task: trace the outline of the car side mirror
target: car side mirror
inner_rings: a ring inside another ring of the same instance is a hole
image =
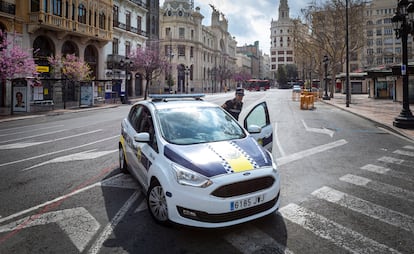
[[[254,125],[249,125],[247,129],[248,132],[251,133],[260,133],[262,129],[260,126]]]
[[[143,132],[139,133],[134,136],[134,140],[137,142],[142,142],[140,143],[144,142],[146,143],[150,141],[150,136],[148,132]]]

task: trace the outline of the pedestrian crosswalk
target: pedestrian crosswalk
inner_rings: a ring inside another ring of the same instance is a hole
[[[314,246],[308,246],[308,250],[286,241],[290,235],[300,235],[298,231],[303,231],[304,235],[311,235],[333,245],[342,253],[414,253],[414,184],[414,146],[409,145],[391,152],[389,156],[382,156],[372,163],[364,165],[354,172],[346,172],[338,178],[338,182],[330,186],[326,185],[315,190],[299,204],[291,203],[280,208],[278,215],[282,217],[286,227],[286,240],[274,239],[281,236],[269,234],[251,225],[244,228],[245,232],[229,233],[225,238],[242,253],[336,253],[331,247],[324,250],[311,250]],[[356,216],[367,225],[378,224],[367,227],[350,226],[353,222],[344,222],[345,219],[354,220]],[[341,216],[335,216],[332,210],[333,209]],[[273,251],[269,252],[269,246],[273,246]],[[327,204],[331,212],[326,212],[324,208],[328,209]],[[315,202],[322,203],[317,205],[310,205]],[[392,199],[392,204],[388,203]]]

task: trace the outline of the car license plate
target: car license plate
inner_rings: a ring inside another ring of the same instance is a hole
[[[264,199],[264,194],[257,196],[239,200],[235,201],[232,201],[230,204],[230,211],[234,211],[243,209],[258,205],[259,204],[263,203]]]

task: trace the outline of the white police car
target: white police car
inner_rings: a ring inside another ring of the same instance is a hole
[[[122,122],[119,150],[120,169],[124,172],[128,171],[140,182],[147,194],[147,203],[149,211],[155,221],[162,224],[173,222],[186,225],[206,228],[223,227],[241,223],[265,216],[277,210],[279,206],[280,179],[275,162],[271,154],[260,145],[271,147],[272,141],[272,129],[266,103],[262,102],[255,106],[244,121],[245,129],[220,106],[202,100],[203,95],[150,95],[151,100],[137,102],[131,108],[129,114]],[[258,143],[248,131],[253,132],[259,141]]]

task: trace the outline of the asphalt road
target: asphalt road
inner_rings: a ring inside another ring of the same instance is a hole
[[[274,129],[273,155],[277,160],[282,182],[281,207],[279,212],[258,220],[229,228],[204,230],[179,226],[162,227],[152,221],[145,205],[145,197],[136,181],[119,172],[117,149],[121,120],[128,112],[130,106],[124,105],[114,108],[0,123],[0,253],[259,253],[414,253],[414,144],[394,134],[380,128],[373,123],[318,101],[314,110],[299,110],[299,102],[291,100],[291,90],[272,90],[264,92],[246,92],[244,113],[258,101],[267,100]],[[234,94],[207,95],[206,100],[221,104]]]

